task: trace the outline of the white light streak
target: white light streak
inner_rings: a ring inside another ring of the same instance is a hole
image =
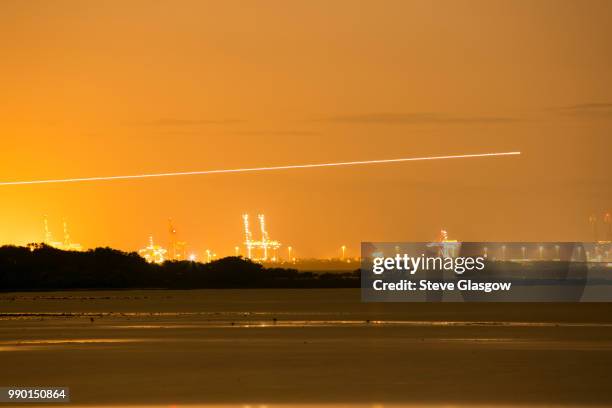
[[[434,156],[391,159],[357,161],[292,165],[230,169],[162,173],[131,175],[107,176],[72,178],[19,181],[8,181],[0,182],[0,186],[44,184],[59,183],[71,183],[80,182],[137,179],[180,176],[237,173],[256,172],[297,169],[349,166],[396,163],[405,162],[440,160],[470,158],[477,158],[521,155],[521,152],[499,152],[497,153],[465,154],[461,155]]]

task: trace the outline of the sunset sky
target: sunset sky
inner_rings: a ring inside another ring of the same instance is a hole
[[[52,231],[60,239],[62,217],[69,221],[72,238],[87,247],[108,246],[132,251],[145,245],[150,234],[164,246],[168,241],[167,220],[172,217],[180,236],[199,257],[207,247],[227,255],[242,241],[241,213],[265,213],[271,237],[294,247],[297,256],[336,256],[344,243],[356,257],[360,241],[432,240],[443,226],[454,239],[531,241],[590,240],[588,216],[612,210],[612,1],[118,1],[5,1],[0,2],[0,139],[0,181],[133,174],[520,150],[522,156],[245,174],[196,176],[142,180],[0,187],[0,244],[42,241],[42,218],[47,213]]]

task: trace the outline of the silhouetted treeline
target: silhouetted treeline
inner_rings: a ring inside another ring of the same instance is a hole
[[[227,257],[208,263],[202,263],[187,261],[168,261],[161,265],[149,264],[135,252],[128,253],[110,248],[98,248],[82,252],[60,250],[43,244],[35,244],[27,247],[7,246],[0,247],[0,291],[31,290],[91,289],[156,288],[188,289],[195,288],[326,288],[359,287],[359,271],[343,273],[323,273],[301,272],[294,269],[274,268],[265,268],[261,265],[240,257]]]
[[[299,259],[294,262],[281,262],[279,266],[299,269],[301,271],[326,272],[350,272],[360,268],[360,262],[354,259],[347,262],[349,260],[335,259],[322,259],[309,258],[305,259]],[[264,267],[269,267],[275,265],[272,263],[263,263]]]

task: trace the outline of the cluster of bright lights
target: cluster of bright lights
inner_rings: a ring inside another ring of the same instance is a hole
[[[145,259],[147,262],[151,263],[162,264],[166,260],[166,256],[167,250],[161,246],[153,244],[153,237],[149,237],[149,245],[146,247],[138,251]]]

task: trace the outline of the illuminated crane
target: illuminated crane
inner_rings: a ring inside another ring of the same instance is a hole
[[[243,219],[245,238],[245,245],[247,254],[247,258],[252,258],[252,248],[253,246],[252,235],[250,231],[249,224],[249,218],[248,214],[243,214]]]
[[[262,259],[267,261],[268,255],[268,243],[269,239],[268,234],[265,228],[265,218],[263,214],[259,214],[258,217],[260,225],[261,235],[261,247],[263,251],[263,255]]]
[[[63,224],[64,240],[63,245],[61,249],[66,250],[77,251],[81,251],[82,249],[81,245],[77,243],[72,243],[70,239],[70,236],[68,230],[68,225],[66,221],[67,220],[63,220]]]
[[[70,237],[68,230],[68,225],[66,221],[67,220],[63,220],[63,241],[54,241],[53,236],[49,229],[47,216],[45,214],[44,219],[44,243],[49,246],[62,250],[69,251],[81,251],[82,247],[80,244],[71,242]]]
[[[245,238],[245,245],[247,254],[247,258],[263,261],[267,261],[269,260],[276,261],[276,250],[281,247],[281,243],[275,240],[270,239],[265,226],[265,217],[262,213],[257,216],[260,224],[261,238],[259,241],[254,241],[249,227],[249,218],[248,214],[244,214],[243,219]],[[257,258],[253,258],[253,248],[261,250],[261,257]],[[269,251],[272,250],[274,254],[271,259],[269,256]]]
[[[177,231],[173,224],[172,219],[168,219],[169,227],[169,233],[170,237],[169,248],[170,252],[169,257],[170,259],[180,261],[186,259],[186,249],[187,243],[184,241],[177,241]]]
[[[176,230],[173,225],[172,221],[169,217],[168,221],[169,227],[169,235],[170,237],[169,248],[171,252],[170,255],[171,259],[175,259],[176,257],[176,237],[177,233]]]
[[[597,242],[598,240],[597,221],[597,216],[595,215],[591,215],[589,218],[589,223],[591,227],[592,236],[593,238],[593,242]]]
[[[44,240],[43,242],[48,245],[53,246],[52,243],[52,235],[49,229],[48,224],[48,219],[46,214],[44,217]]]
[[[441,229],[438,237],[437,242],[441,243],[440,248],[440,252],[441,256],[448,257],[456,257],[456,253],[458,246],[458,240],[450,240],[447,230]],[[486,256],[487,248],[485,248],[485,258]]]
[[[149,245],[146,247],[137,251],[143,256],[147,262],[152,263],[160,264],[165,261],[165,257],[167,250],[160,246],[153,243],[153,238],[152,235],[149,239]]]
[[[65,246],[69,246],[70,244],[70,237],[69,235],[67,223],[65,219],[63,221],[64,245]]]

